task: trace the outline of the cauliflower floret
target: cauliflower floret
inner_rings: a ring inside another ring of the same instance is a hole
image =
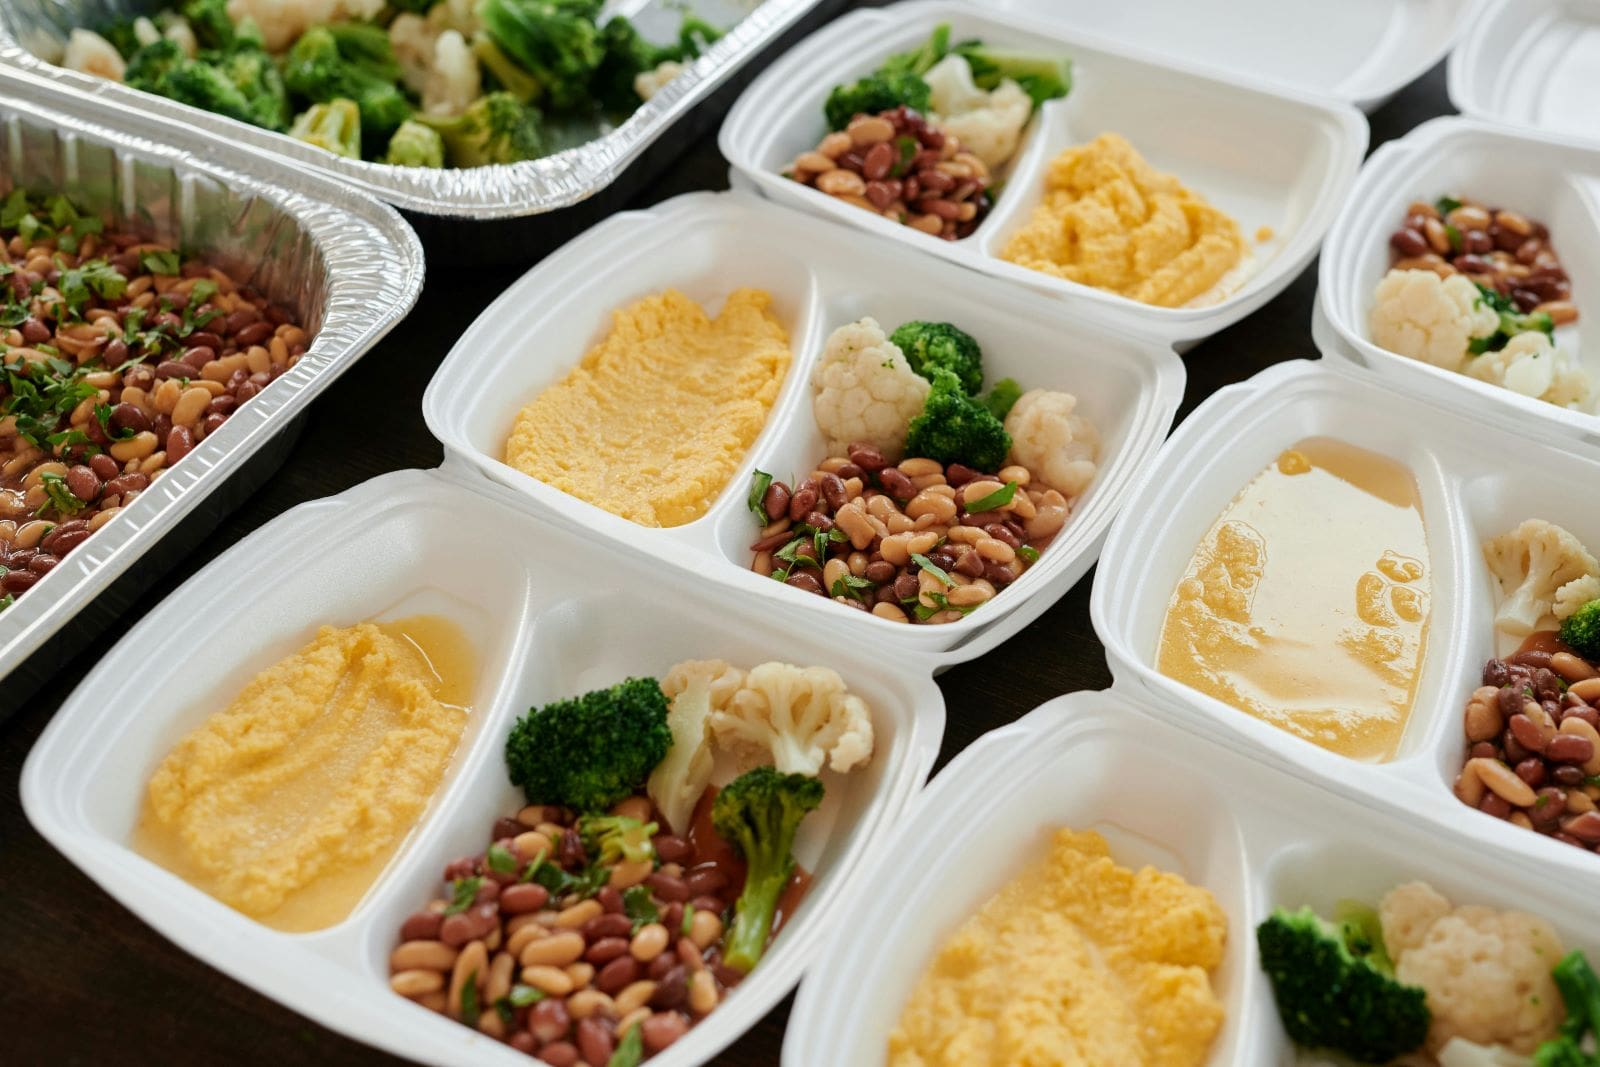
[[[1564,952],[1558,937],[1547,921],[1527,913],[1476,906],[1455,907],[1424,882],[1401,885],[1387,894],[1379,908],[1385,941],[1396,964],[1396,977],[1404,983],[1424,988],[1433,1018],[1425,1047],[1436,1053],[1457,1036],[1481,1045],[1501,1045],[1518,1053],[1529,1054],[1543,1041],[1554,1035],[1562,1016],[1562,1001],[1550,973]]]
[[[61,65],[69,69],[120,82],[124,80],[126,66],[121,56],[113,45],[103,37],[91,31],[76,28],[71,31]]]
[[[1491,336],[1498,327],[1498,314],[1484,303],[1476,286],[1462,274],[1443,279],[1430,270],[1389,270],[1375,291],[1370,323],[1372,342],[1394,353],[1454,371],[1462,371],[1472,338]]]
[[[430,116],[449,117],[461,114],[481,94],[481,80],[476,56],[462,35],[454,29],[447,29],[440,34],[434,44],[432,64],[427,76],[422,93],[423,111]]]
[[[391,48],[401,69],[404,83],[412,92],[421,96],[433,63],[435,45],[440,31],[432,27],[423,16],[408,12],[397,15],[389,26],[388,31]]]
[[[436,35],[446,29],[455,29],[469,40],[480,29],[481,25],[476,13],[476,6],[480,0],[444,0],[431,7],[426,16],[430,30]]]
[[[1458,1036],[1453,1038],[1439,1050],[1437,1058],[1439,1067],[1529,1067],[1530,1062],[1527,1057],[1498,1046],[1483,1046]]]
[[[1100,439],[1097,429],[1085,416],[1075,412],[1077,398],[1070,393],[1035,388],[1023,394],[1012,407],[1005,420],[1005,428],[1012,438],[1011,461],[1026,468],[1041,481],[1070,499],[1083,493],[1096,474]]]
[[[640,72],[633,81],[633,90],[643,100],[648,101],[668,83],[678,76],[685,68],[684,64],[671,60],[664,60],[651,70]]]
[[[840,675],[827,667],[802,667],[780,662],[767,662],[752,669],[726,709],[711,711],[711,727],[717,742],[746,754],[769,754],[780,772],[816,775],[826,761],[833,771],[846,772],[866,762],[871,756],[875,735],[866,702],[848,692]]]
[[[188,58],[195,58],[199,51],[199,43],[189,22],[181,16],[171,16],[161,31],[163,37],[176,43]]]
[[[935,122],[941,130],[956,137],[963,149],[975,155],[992,169],[1000,167],[1014,154],[1033,109],[1032,99],[1013,79],[1004,79],[993,91],[985,91],[975,85],[968,60],[952,53],[932,67],[923,77],[930,89],[930,111]]]
[[[1542,629],[1552,629],[1566,616],[1557,611],[1558,603],[1568,616],[1581,604],[1600,572],[1600,564],[1574,535],[1558,526],[1540,519],[1528,519],[1511,531],[1483,543],[1484,557],[1504,596],[1496,617],[1496,629],[1509,636],[1521,637]]]
[[[1501,350],[1484,353],[1471,359],[1466,368],[1469,376],[1509,389],[1522,395],[1563,406],[1588,407],[1592,400],[1594,386],[1588,375],[1565,350],[1556,346],[1550,336],[1540,331],[1532,330],[1514,335]]]
[[[1553,602],[1553,614],[1557,620],[1564,621],[1586,603],[1592,600],[1600,599],[1600,576],[1589,575],[1563,585],[1559,588]]]
[[[264,45],[269,52],[283,51],[311,26],[330,22],[374,19],[384,10],[386,0],[227,0],[227,14],[236,25],[247,17],[253,19],[261,32]]]
[[[850,444],[860,442],[876,446],[887,460],[896,463],[902,456],[908,425],[921,412],[930,389],[929,381],[914,373],[900,348],[890,342],[879,324],[870,317],[838,328],[830,335],[812,377],[814,418],[827,441],[829,455],[844,455]]]
[[[661,688],[670,701],[667,723],[672,734],[671,748],[649,777],[647,790],[672,832],[683,835],[688,830],[696,804],[710,782],[715,760],[710,744],[709,723],[713,709],[724,710],[745,682],[745,672],[721,660],[690,660],[675,665],[662,680]]]

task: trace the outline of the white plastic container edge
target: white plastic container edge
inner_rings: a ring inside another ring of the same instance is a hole
[[[1329,233],[1319,267],[1318,310],[1333,328],[1333,343],[1319,343],[1325,356],[1355,364],[1388,381],[1523,435],[1537,435],[1560,447],[1600,448],[1600,415],[1556,406],[1477,379],[1390,352],[1369,341],[1368,323],[1375,289],[1391,262],[1389,238],[1404,217],[1408,203],[1450,195],[1478,196],[1547,223],[1552,243],[1572,281],[1572,299],[1581,312],[1578,323],[1557,330],[1556,343],[1576,356],[1594,380],[1600,383],[1600,347],[1590,323],[1600,318],[1600,147],[1546,134],[1521,132],[1479,120],[1447,117],[1432,120],[1375,150],[1361,171],[1351,195]]]
[[[1480,542],[1535,516],[1564,526],[1589,545],[1600,544],[1600,519],[1565,487],[1600,479],[1600,456],[1572,455],[1464,415],[1413,389],[1390,385],[1349,364],[1290,361],[1213,394],[1179,426],[1133,492],[1142,505],[1119,516],[1107,538],[1091,597],[1091,615],[1120,692],[1159,709],[1160,714],[1224,745],[1346,795],[1445,832],[1467,834],[1511,861],[1600,888],[1600,857],[1469,808],[1454,796],[1451,785],[1466,755],[1460,716],[1485,660],[1495,654],[1493,619],[1497,595],[1482,559]],[[1228,503],[1280,452],[1307,436],[1331,436],[1408,464],[1418,482],[1429,555],[1431,617],[1412,709],[1398,753],[1386,764],[1362,763],[1334,754],[1164,676],[1155,668],[1156,646],[1171,596],[1206,532]]]
[[[1465,115],[1493,121],[1521,130],[1534,129],[1600,143],[1600,117],[1593,106],[1600,95],[1600,5],[1591,0],[1488,0],[1483,16],[1474,20],[1461,43],[1449,57],[1448,90],[1451,101]]]
[[[424,417],[449,454],[507,491],[506,500],[663,566],[681,569],[781,615],[797,626],[836,634],[842,640],[967,657],[980,641],[992,648],[996,627],[1041,613],[1087,572],[1124,493],[1168,431],[1183,391],[1184,367],[1168,343],[1134,335],[1123,324],[1102,323],[1091,307],[1074,314],[1059,304],[928,257],[908,257],[872,238],[740,193],[693,193],[605,220],[536,265],[481,314],[447,356],[423,398]],[[961,622],[927,626],[892,623],[772,581],[748,570],[756,530],[746,506],[751,471],[758,468],[785,479],[826,458],[811,412],[810,367],[832,329],[867,314],[881,319],[886,330],[910,318],[949,318],[981,341],[991,380],[1012,375],[1024,385],[1073,391],[1103,436],[1100,472],[1062,532],[1013,586]],[[768,288],[787,327],[794,358],[765,428],[705,516],[681,527],[656,529],[639,526],[538,481],[502,462],[504,445],[517,413],[540,389],[564,376],[603,334],[615,309],[672,286],[714,310],[732,289],[743,284]],[[572,286],[572,279],[603,274],[608,286]]]
[[[990,7],[1056,20],[1078,32],[1091,32],[1173,58],[1198,62],[1224,73],[1243,73],[1302,91],[1321,93],[1349,101],[1369,113],[1441,61],[1487,6],[1487,0],[1426,0],[1398,3],[1387,0],[1364,0],[1340,5],[1335,19],[1321,0],[1231,0],[1227,3],[1195,4],[1172,0],[1119,5],[1087,0],[998,0]]]
[[[524,803],[506,780],[501,753],[510,723],[529,706],[693,657],[723,656],[747,666],[773,657],[834,666],[874,710],[878,740],[872,764],[828,786],[842,797],[810,843],[804,826],[796,851],[817,877],[800,911],[757,968],[709,1018],[652,1063],[673,1067],[704,1062],[770,1010],[827,942],[863,868],[927,778],[943,732],[945,706],[931,675],[940,660],[907,652],[890,657],[789,628],[687,575],[665,573],[475,492],[466,469],[385,474],[337,496],[298,506],[249,535],[191,578],[129,631],[68,698],[28,757],[20,780],[23,809],[39,832],[117,900],[183,949],[242,983],[337,1032],[407,1058],[462,1067],[527,1065],[527,1056],[398,996],[389,989],[387,961],[403,919],[438,892],[439,873],[450,859],[482,850],[491,823]],[[414,829],[349,918],[318,933],[282,934],[253,922],[132,851],[128,843],[150,773],[177,739],[223,705],[252,674],[303,645],[319,625],[408,616],[419,611],[445,615],[464,629],[481,657],[472,716],[446,776]],[[609,577],[596,583],[592,568],[604,562]]]
[[[1391,887],[1423,878],[1456,903],[1528,910],[1550,920],[1569,947],[1600,948],[1600,925],[1590,904],[1593,887],[1552,879],[1481,849],[1472,835],[1420,825],[1364,797],[1341,794],[1252,761],[1155,714],[1148,698],[1118,683],[1111,690],[1062,696],[971,744],[943,768],[919,797],[860,884],[869,886],[803,982],[786,1028],[783,1062],[790,1067],[832,1064],[872,1067],[884,1063],[888,1040],[920,975],[949,937],[999,889],[1045,852],[1051,832],[1063,827],[1101,832],[1118,864],[1171,871],[1211,891],[1229,918],[1224,960],[1212,979],[1227,1016],[1208,1059],[1212,1067],[1289,1063],[1294,1055],[1255,951],[1254,928],[1276,908],[1309,905],[1327,915],[1343,897],[1377,903]]]
[[[719,136],[719,146],[734,168],[770,198],[869,233],[877,240],[928,253],[1041,293],[1180,345],[1202,339],[1253,312],[1286,287],[1313,256],[1355,177],[1369,135],[1363,114],[1347,103],[1148,52],[1038,17],[1000,12],[954,0],[912,0],[889,7],[852,12],[818,31],[764,70],[733,106]],[[1065,99],[1044,103],[1009,168],[1006,193],[973,236],[954,242],[931,237],[783,177],[781,172],[798,153],[813,149],[824,131],[820,112],[828,87],[869,73],[885,55],[917,46],[940,22],[952,23],[955,38],[979,37],[1005,47],[1058,47],[1073,60],[1074,88]],[[1172,172],[1238,220],[1247,242],[1259,234],[1247,275],[1210,304],[1163,309],[1001,260],[999,247],[1036,204],[1050,157],[1109,129],[1123,134],[1160,170]]]

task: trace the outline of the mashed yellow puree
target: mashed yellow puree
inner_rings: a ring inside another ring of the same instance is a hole
[[[1225,1012],[1211,985],[1210,974],[1222,961],[1227,919],[1210,891],[1148,866],[1136,872],[1114,863],[1100,834],[1062,829],[1055,834],[1046,857],[1003,888],[945,944],[917,985],[889,1041],[890,1067],[1194,1067],[1204,1064]]]
[[[423,616],[391,623],[322,628],[313,642],[255,676],[231,702],[179,742],[153,774],[134,843],[140,852],[221,901],[276,929],[295,931],[319,929],[340,921],[352,910],[426,807],[447,767],[464,725],[471,684],[470,653],[459,630],[443,619]]]
[[[524,473],[642,526],[673,527],[700,518],[723,488],[760,432],[779,391],[791,357],[786,332],[770,310],[771,294],[752,288],[733,291],[714,320],[682,292],[667,290],[615,311],[610,331],[565,378],[547,388],[520,412],[506,446],[506,462]]]
[[[1237,223],[1171,175],[1155,171],[1122,136],[1106,132],[1091,142],[1067,149],[1050,161],[1043,198],[1028,220],[1006,243],[1001,257],[1019,265],[1156,306],[1180,307],[1203,296],[1243,263],[1247,248]]]

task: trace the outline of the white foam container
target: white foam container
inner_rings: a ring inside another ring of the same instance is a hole
[[[1174,433],[1135,491],[1139,506],[1123,513],[1109,534],[1091,598],[1091,614],[1119,688],[1162,717],[1305,779],[1354,795],[1434,830],[1465,833],[1511,866],[1520,865],[1600,889],[1600,857],[1466,807],[1451,792],[1466,755],[1461,715],[1486,660],[1496,654],[1493,620],[1499,594],[1481,557],[1481,542],[1536,516],[1564,526],[1587,544],[1600,544],[1600,514],[1573,488],[1600,480],[1600,456],[1560,451],[1338,362],[1290,361],[1213,394]],[[1330,436],[1393,458],[1409,467],[1417,479],[1428,550],[1431,614],[1413,707],[1395,758],[1385,763],[1362,763],[1334,754],[1163,675],[1155,666],[1160,633],[1171,597],[1206,533],[1234,497],[1282,451],[1307,436]]]
[[[907,256],[895,246],[741,193],[693,193],[642,212],[622,212],[588,231],[524,275],[473,323],[442,364],[423,399],[425,419],[450,456],[507,490],[522,507],[719,590],[730,598],[770,614],[788,628],[924,652],[961,651],[1018,612],[1031,619],[1071,587],[1092,565],[1110,520],[1169,429],[1183,390],[1184,368],[1170,344],[1013,287],[930,257]],[[916,318],[954,321],[981,343],[990,382],[1011,375],[1025,386],[1071,390],[1103,436],[1100,471],[1064,529],[1020,579],[983,608],[955,623],[922,626],[893,623],[776,582],[749,569],[757,528],[747,507],[751,471],[758,468],[788,481],[827,457],[811,408],[810,372],[832,330],[867,314],[888,328]],[[775,313],[788,331],[794,360],[765,428],[706,515],[689,524],[663,529],[642,527],[542,483],[501,461],[517,413],[544,387],[562,378],[609,329],[614,310],[672,286],[715,311],[737,286],[757,286],[773,293]],[[574,285],[572,280],[603,275],[606,285]]]
[[[501,753],[508,730],[527,708],[639,674],[658,674],[684,658],[724,658],[747,667],[773,658],[833,666],[872,709],[878,743],[870,766],[848,776],[825,775],[830,797],[802,829],[796,856],[817,876],[803,904],[754,973],[702,1024],[651,1063],[669,1067],[705,1062],[772,1008],[833,934],[855,882],[925,780],[939,746],[946,711],[931,675],[936,659],[867,643],[848,644],[797,626],[684,574],[652,565],[525,514],[461,467],[387,474],[331,498],[298,506],[251,534],[182,585],[106,654],[52,720],[22,769],[21,796],[26,815],[43,836],[122,904],[180,947],[247,986],[344,1035],[421,1062],[472,1067],[528,1065],[529,1057],[391,993],[386,963],[403,919],[437,893],[447,862],[482,850],[494,819],[514,813],[523,801],[507,780]],[[227,702],[252,675],[309,642],[319,627],[421,613],[442,614],[463,628],[480,658],[470,720],[447,774],[423,816],[349,919],[319,933],[281,934],[248,919],[134,852],[129,843],[152,771],[176,741]]]
[[[1549,225],[1552,243],[1571,279],[1572,297],[1580,312],[1579,322],[1556,331],[1556,342],[1577,357],[1591,375],[1600,381],[1600,344],[1582,341],[1597,334],[1588,324],[1600,317],[1600,149],[1542,134],[1520,132],[1481,121],[1451,117],[1432,120],[1376,150],[1365,165],[1347,203],[1329,233],[1320,263],[1318,308],[1332,328],[1319,343],[1325,355],[1365,367],[1382,378],[1525,433],[1540,434],[1566,447],[1600,445],[1600,416],[1552,405],[1467,376],[1389,352],[1368,339],[1374,291],[1391,264],[1390,239],[1411,202],[1462,193],[1522,212]]]
[[[992,0],[988,7],[1057,20],[1074,30],[1129,42],[1160,55],[1203,64],[1222,72],[1242,70],[1290,88],[1336,96],[1370,113],[1439,62],[1482,11],[1486,0],[1354,0],[1340,5],[1334,18],[1321,0],[1230,0],[1226,3],[1197,4],[1174,0],[1148,0],[1135,4],[1110,4],[1095,0]]]
[[[803,982],[787,1026],[782,1062],[793,1067],[829,1064],[876,1067],[885,1063],[887,1039],[917,981],[945,941],[997,891],[1043,853],[1052,832],[1061,827],[1100,832],[1123,866],[1154,865],[1210,890],[1229,918],[1225,958],[1212,981],[1228,1015],[1208,1058],[1211,1067],[1294,1063],[1294,1049],[1282,1027],[1256,951],[1254,929],[1278,907],[1312,906],[1327,915],[1343,897],[1376,902],[1395,885],[1422,878],[1457,902],[1533,911],[1550,920],[1569,947],[1600,947],[1600,920],[1592,906],[1595,880],[1569,882],[1506,862],[1468,834],[1423,825],[1381,804],[1295,779],[1152,713],[1154,705],[1119,681],[1111,690],[1062,696],[970,745],[933,779],[867,872],[849,917]]]
[[[1521,130],[1534,129],[1600,141],[1600,117],[1594,106],[1600,90],[1600,5],[1591,0],[1488,0],[1483,16],[1475,20],[1449,60],[1448,90],[1451,101],[1465,115],[1496,121]]]
[[[1173,342],[1195,342],[1246,316],[1284,289],[1311,259],[1353,181],[1369,137],[1365,119],[1351,104],[1236,74],[1210,73],[1201,62],[1145,52],[1036,13],[1004,12],[957,0],[913,0],[888,7],[851,12],[811,36],[768,67],[735,104],[721,130],[718,144],[736,171],[771,199],[847,224],[890,248],[922,251],[1019,286],[1068,301],[1083,313],[1130,323],[1137,331]],[[821,108],[830,87],[868,74],[889,54],[916,47],[943,21],[952,25],[954,39],[977,37],[997,46],[1058,50],[1072,58],[1074,83],[1068,97],[1043,104],[1006,174],[1007,186],[989,217],[966,239],[948,242],[872,214],[781,175],[797,154],[814,148],[826,131]],[[1255,256],[1250,273],[1219,299],[1203,306],[1160,308],[1012,264],[998,257],[1006,241],[1027,219],[1039,199],[1048,162],[1061,151],[1110,130],[1121,133],[1159,170],[1170,171],[1236,219]],[[1256,243],[1252,236],[1264,225],[1274,232],[1270,240]]]

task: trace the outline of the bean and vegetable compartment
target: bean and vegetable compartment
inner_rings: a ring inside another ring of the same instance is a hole
[[[1474,198],[1472,189],[1451,189],[1434,200],[1412,201],[1388,238],[1391,264],[1372,294],[1368,325],[1372,342],[1390,352],[1562,408],[1592,413],[1596,402],[1596,383],[1581,359],[1576,326],[1579,316],[1571,280],[1557,247],[1592,239],[1592,232],[1555,232],[1542,220],[1527,213],[1528,203],[1506,204]]]
[[[75,28],[41,59],[306,142],[337,156],[411,168],[471,168],[537,159],[594,140],[614,128],[697,58],[728,29],[685,12],[674,41],[654,44],[624,15],[603,16],[601,0],[415,0],[387,5],[380,0],[341,0],[315,4],[259,0],[184,0],[156,12]]]
[[[14,602],[225,423],[235,412],[297,363],[312,343],[312,335],[294,311],[270,300],[236,270],[226,269],[200,251],[186,249],[87,211],[63,195],[18,187],[0,201],[0,535],[0,609]]]
[[[555,1067],[634,1065],[683,1039],[739,990],[804,904],[813,874],[799,858],[821,856],[828,836],[847,832],[835,824],[851,778],[861,776],[876,747],[873,709],[830,667],[770,661],[743,668],[722,660],[687,660],[656,678],[635,677],[531,709],[513,725],[504,745],[505,767],[526,801],[487,826],[482,849],[447,863],[435,895],[401,923],[389,961],[389,984],[394,993]]]
[[[768,189],[885,238],[908,240],[1015,279],[1168,310],[1210,308],[1249,290],[1280,252],[1303,243],[1300,228],[1334,210],[1322,191],[1354,174],[1355,159],[1348,141],[1360,136],[1358,117],[1217,83],[1051,37],[1039,29],[945,5],[912,3],[859,17],[858,32],[815,46],[783,72],[790,83],[820,86],[810,94],[779,93],[776,83],[760,85],[733,115],[723,137],[725,151]],[[1173,121],[1195,133],[1175,137]],[[1164,121],[1151,121],[1159,99]]]

